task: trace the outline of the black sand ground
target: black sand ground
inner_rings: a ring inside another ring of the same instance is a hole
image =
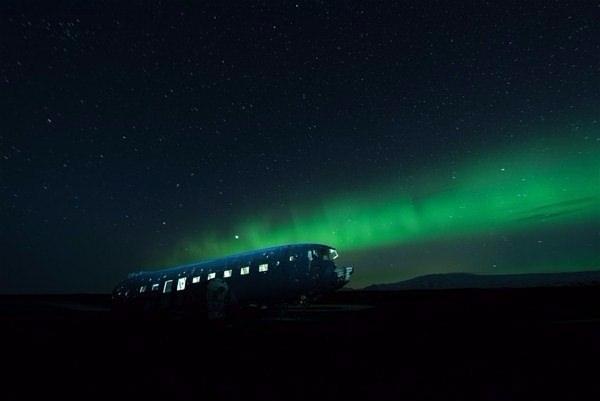
[[[0,321],[3,339],[2,399],[126,399],[205,400],[236,399],[315,400],[319,399],[482,400],[600,399],[600,287],[499,290],[451,290],[384,292],[340,292],[322,301],[322,305],[225,324],[208,324],[200,320],[138,320],[117,318],[105,309],[109,299],[101,295],[43,296],[0,296]]]

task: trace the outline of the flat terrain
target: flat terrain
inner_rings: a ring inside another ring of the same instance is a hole
[[[530,400],[554,398],[575,399],[600,399],[600,287],[569,287],[564,288],[399,291],[395,292],[343,291],[321,300],[319,305],[280,312],[265,313],[228,324],[217,324],[188,319],[142,320],[116,318],[107,310],[109,298],[103,295],[38,296],[0,296],[0,322],[3,338],[2,400],[24,399],[36,394],[40,399],[91,398],[114,399],[236,399],[381,399]]]

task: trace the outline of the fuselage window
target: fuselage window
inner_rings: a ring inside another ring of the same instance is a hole
[[[241,268],[240,273],[242,275],[248,275],[249,273],[249,266],[245,266]]]
[[[152,285],[152,291],[158,291],[159,289],[159,283],[156,283]]]
[[[200,276],[195,276],[194,278],[193,276],[192,282],[193,284],[201,282],[200,281]]]
[[[216,277],[216,273],[212,272],[214,273],[209,273],[207,279],[208,280],[214,279]]]
[[[268,264],[266,263],[262,264],[260,264],[259,267],[259,272],[267,272],[268,270]]]
[[[232,270],[225,270],[222,277],[227,278],[232,276]]]
[[[146,286],[144,285],[142,286],[141,286],[139,291],[140,293],[144,293],[146,290]]]
[[[172,288],[173,280],[168,280],[164,282],[163,293],[171,292],[172,290]]]
[[[181,277],[183,278],[179,278],[177,284],[177,291],[180,291],[185,289],[186,279],[188,278],[184,277]]]

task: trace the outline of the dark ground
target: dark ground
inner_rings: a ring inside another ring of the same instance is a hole
[[[2,356],[4,369],[1,400],[27,399],[34,395],[39,399],[125,399],[263,399],[383,399],[428,400],[432,399],[479,400],[600,399],[600,287],[566,288],[408,291],[400,292],[340,292],[322,301],[324,306],[293,310],[277,318],[262,317],[225,325],[178,319],[136,321],[119,319],[104,310],[108,298],[102,295],[44,296],[0,296],[0,322],[4,339]],[[360,308],[355,305],[369,305],[373,308]]]

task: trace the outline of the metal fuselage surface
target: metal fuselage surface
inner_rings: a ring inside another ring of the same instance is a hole
[[[162,310],[174,308],[192,308],[210,302],[210,289],[219,287],[219,291],[224,290],[237,305],[258,304],[264,305],[296,301],[303,297],[309,298],[341,288],[348,282],[352,272],[352,267],[336,268],[334,260],[337,256],[336,250],[329,246],[317,244],[293,244],[262,249],[233,255],[226,257],[155,271],[133,273],[113,290],[113,305],[118,306],[138,307],[147,310]]]

